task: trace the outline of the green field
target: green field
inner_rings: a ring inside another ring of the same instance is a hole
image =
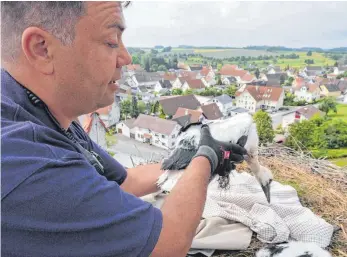
[[[338,104],[337,107],[337,111],[336,115],[335,113],[330,113],[329,116],[330,117],[334,119],[341,119],[345,121],[347,121],[347,104]]]
[[[183,53],[187,54],[191,53],[200,54],[206,57],[211,57],[219,59],[241,56],[249,57],[256,57],[262,55],[268,55],[266,56],[275,55],[282,55],[280,54],[288,55],[293,53],[297,54],[301,58],[295,59],[277,59],[277,63],[275,63],[271,60],[266,60],[265,62],[279,66],[282,68],[286,67],[288,65],[294,68],[301,68],[307,65],[305,62],[306,59],[313,59],[315,63],[311,66],[320,66],[333,65],[335,62],[335,60],[325,57],[322,53],[312,52],[312,56],[307,56],[307,52],[296,52],[284,51],[270,52],[262,50],[238,49],[195,49],[173,48],[171,52],[165,54],[176,54]],[[252,60],[246,62],[246,66],[250,64],[256,64],[260,68],[266,67],[269,65],[263,61],[265,60]],[[190,57],[186,62],[188,64],[199,64],[203,62],[203,58]],[[240,64],[236,61],[231,64]],[[226,61],[222,63],[230,63]]]
[[[343,167],[343,166],[347,166],[347,158],[336,158],[338,159],[333,159],[330,161],[338,166]]]

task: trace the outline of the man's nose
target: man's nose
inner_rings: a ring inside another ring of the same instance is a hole
[[[117,60],[118,66],[117,64],[118,68],[124,67],[122,66],[128,65],[132,63],[132,57],[129,53],[124,45],[122,43],[120,50],[120,52],[118,56],[118,62]]]

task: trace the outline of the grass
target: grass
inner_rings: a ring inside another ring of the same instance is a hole
[[[106,143],[108,147],[109,147],[117,143],[117,140],[115,135],[114,134],[106,133]]]
[[[347,157],[345,158],[339,158],[331,160],[331,162],[332,162],[338,166],[342,167],[347,166]]]
[[[339,149],[320,149],[312,150],[312,153],[315,158],[319,158],[326,157],[329,159],[331,159],[347,157],[347,148],[341,148]]]
[[[337,111],[336,115],[335,113],[330,113],[329,116],[330,118],[335,119],[341,119],[345,121],[347,121],[347,104],[338,104],[337,107]]]

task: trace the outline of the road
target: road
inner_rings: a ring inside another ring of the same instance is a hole
[[[117,153],[125,155],[129,155],[139,157],[143,159],[160,161],[164,157],[168,156],[168,151],[164,149],[151,145],[143,143],[140,142],[120,134],[116,134],[117,142],[117,143],[109,148],[118,155],[117,154]]]
[[[301,108],[303,107],[301,106],[289,106],[290,110],[283,111],[279,111],[275,113],[269,115],[272,119],[273,127],[275,130],[282,122],[282,116],[289,113]]]

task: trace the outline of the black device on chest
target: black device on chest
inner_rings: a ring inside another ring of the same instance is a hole
[[[96,169],[98,173],[102,175],[105,173],[101,158],[97,153],[93,151],[89,151],[86,149],[77,141],[72,133],[68,131],[61,127],[59,123],[49,110],[46,104],[38,97],[32,92],[28,89],[24,88],[31,103],[39,108],[43,108],[49,116],[50,118],[62,134],[64,135],[71,140],[86,158],[92,166]]]

